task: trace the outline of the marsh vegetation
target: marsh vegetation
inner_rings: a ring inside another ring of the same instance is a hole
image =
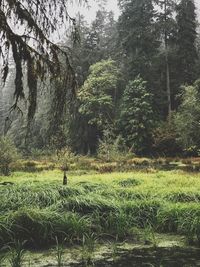
[[[111,171],[103,168],[103,173],[101,167],[103,163],[91,158],[83,158],[81,163],[71,162],[71,168],[68,172],[69,181],[67,186],[62,185],[63,172],[56,167],[56,163],[41,161],[28,162],[22,161],[14,167],[22,170],[15,170],[9,177],[1,176],[0,183],[12,181],[13,185],[7,184],[0,187],[1,202],[0,207],[0,243],[2,254],[2,264],[7,262],[8,266],[23,266],[23,261],[30,259],[30,266],[46,266],[44,265],[31,265],[32,253],[36,251],[51,251],[49,257],[56,266],[66,266],[66,253],[70,254],[73,259],[73,249],[77,249],[75,258],[79,259],[77,266],[85,266],[93,264],[93,260],[96,260],[95,266],[100,266],[95,255],[100,247],[107,246],[107,254],[103,250],[103,255],[117,260],[126,258],[126,254],[123,250],[127,244],[132,244],[131,252],[135,245],[139,247],[136,254],[130,254],[130,260],[134,265],[136,255],[146,252],[146,256],[150,255],[148,249],[153,251],[159,255],[158,250],[163,242],[173,235],[171,244],[166,242],[165,249],[159,254],[168,255],[167,250],[174,244],[182,249],[191,246],[200,247],[200,174],[196,172],[188,172],[176,169],[172,170],[160,170],[149,166],[151,160],[139,158],[129,159],[129,164],[133,161],[138,164],[136,169],[125,171]],[[100,168],[83,170],[83,162],[89,162],[85,166],[98,164]],[[22,168],[31,165],[31,172]],[[198,252],[193,252],[192,247],[190,252],[195,254],[197,258]],[[41,171],[40,166],[47,167]],[[111,166],[118,163],[110,163]],[[184,164],[179,161],[179,165]],[[79,165],[79,169],[74,167]]]

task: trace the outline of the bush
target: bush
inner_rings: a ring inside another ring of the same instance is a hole
[[[125,142],[121,135],[117,136],[114,134],[112,129],[108,130],[106,130],[104,131],[102,140],[99,141],[99,144],[97,152],[98,156],[100,159],[108,162],[111,161],[123,160],[127,158],[129,158],[133,156],[133,154],[127,151],[127,146],[126,148]]]
[[[200,103],[199,105],[200,96],[198,86],[197,88],[198,83],[197,83],[192,86],[186,86],[182,88],[181,103],[176,114],[175,115],[175,119],[176,131],[178,136],[178,140],[180,144],[183,149],[186,156],[198,156],[199,152],[200,144],[200,123],[199,125],[200,117]]]
[[[75,155],[71,150],[71,149],[66,147],[62,149],[57,151],[57,161],[60,166],[62,170],[67,171],[69,170],[70,164],[72,164],[77,161],[77,159]]]
[[[10,173],[11,169],[10,167],[11,163],[13,163],[17,160],[18,156],[17,150],[13,143],[6,137],[0,137],[0,173],[1,173],[6,176],[8,176]]]
[[[173,120],[172,121],[168,121],[160,125],[154,130],[153,137],[153,149],[156,154],[164,156],[176,156],[176,155],[181,153],[182,151],[181,146],[178,144],[177,139],[177,135],[175,127]]]
[[[116,162],[112,162],[114,163],[106,163],[93,165],[96,171],[98,171],[100,173],[110,173],[116,171],[117,171],[117,167],[118,167]]]

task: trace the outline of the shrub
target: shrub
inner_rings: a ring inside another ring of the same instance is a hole
[[[186,156],[196,156],[199,154],[200,142],[200,138],[199,134],[200,130],[200,126],[199,122],[200,118],[200,110],[199,99],[200,101],[199,89],[196,84],[192,86],[186,86],[182,88],[181,103],[175,116],[175,119],[176,131],[178,135],[178,140],[184,151]]]
[[[25,171],[31,172],[35,172],[36,170],[36,163],[33,161],[28,161],[24,163],[24,167]]]
[[[57,161],[59,165],[60,165],[62,170],[67,171],[69,168],[70,164],[74,163],[77,159],[75,155],[71,150],[70,148],[64,148],[58,151],[57,152]]]
[[[11,163],[15,162],[17,160],[18,156],[18,154],[16,148],[12,142],[6,137],[0,137],[0,171],[3,175],[8,176],[10,173],[10,167]]]
[[[91,170],[92,168],[93,159],[91,159],[85,156],[86,157],[82,156],[79,156],[74,167],[74,169],[79,170]]]
[[[115,163],[111,163],[97,164],[98,165],[94,166],[95,170],[101,173],[109,173],[113,172],[117,170],[117,163],[113,162]]]
[[[130,157],[130,154],[127,150],[124,139],[119,135],[120,136],[115,136],[115,135],[112,130],[105,130],[103,135],[103,139],[99,141],[99,144],[97,152],[99,158],[108,162],[114,160],[114,161],[118,160],[125,159],[128,157]]]
[[[166,156],[175,156],[183,151],[177,141],[177,135],[174,123],[172,122],[174,121],[168,121],[164,123],[163,123],[157,127],[154,131],[153,136],[153,149],[155,154]]]

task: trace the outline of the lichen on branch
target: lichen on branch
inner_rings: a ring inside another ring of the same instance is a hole
[[[62,79],[64,73],[60,70],[63,68],[63,57],[66,71],[64,79],[66,89],[70,89],[73,90],[75,86],[75,76],[68,57],[68,53],[51,40],[50,35],[56,31],[60,24],[67,25],[70,21],[75,27],[75,20],[69,16],[67,7],[68,1],[64,0],[0,0],[0,69],[2,73],[2,80],[5,83],[9,73],[9,59],[11,54],[14,62],[16,71],[15,78],[15,89],[14,93],[15,101],[13,105],[13,109],[17,107],[19,99],[23,99],[25,96],[24,92],[23,73],[24,67],[27,71],[27,82],[29,90],[29,95],[28,99],[29,103],[28,114],[28,120],[31,120],[34,116],[36,110],[37,98],[37,81],[39,80],[43,81],[47,77],[51,79]],[[12,27],[12,24],[19,25],[24,29],[23,34],[19,34],[15,27]],[[62,63],[60,59],[62,56]]]

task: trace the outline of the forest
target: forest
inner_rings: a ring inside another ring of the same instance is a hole
[[[13,104],[15,67],[12,62],[5,86],[1,86],[0,134],[8,136],[23,153],[30,154],[34,151],[54,150],[67,147],[77,154],[90,155],[97,155],[99,147],[103,144],[113,146],[121,152],[129,151],[137,155],[160,156],[198,156],[200,145],[199,124],[200,110],[199,101],[200,75],[199,71],[200,39],[198,32],[198,23],[194,1],[166,1],[148,1],[119,1],[121,13],[117,21],[113,18],[115,13],[106,11],[103,2],[96,13],[96,18],[89,25],[82,15],[77,15],[76,31],[68,29],[60,45],[68,52],[70,63],[74,69],[77,82],[75,98],[71,95],[70,91],[58,80],[51,83],[47,81],[37,85],[37,107],[32,108],[35,113],[27,134],[27,103],[31,99],[28,93],[28,81],[24,86],[25,99],[19,103],[15,112],[8,113]]]
[[[145,266],[164,267],[192,267],[200,266],[200,65],[200,26],[199,3],[192,0],[111,0],[118,4],[119,16],[116,15],[116,10],[107,9],[109,1],[103,0],[78,1],[74,5],[74,15],[70,14],[69,5],[77,1],[57,0],[0,0],[0,216],[0,267],[85,266],[110,267],[114,266],[135,267]],[[95,17],[91,19],[76,10],[77,6],[93,11]]]

